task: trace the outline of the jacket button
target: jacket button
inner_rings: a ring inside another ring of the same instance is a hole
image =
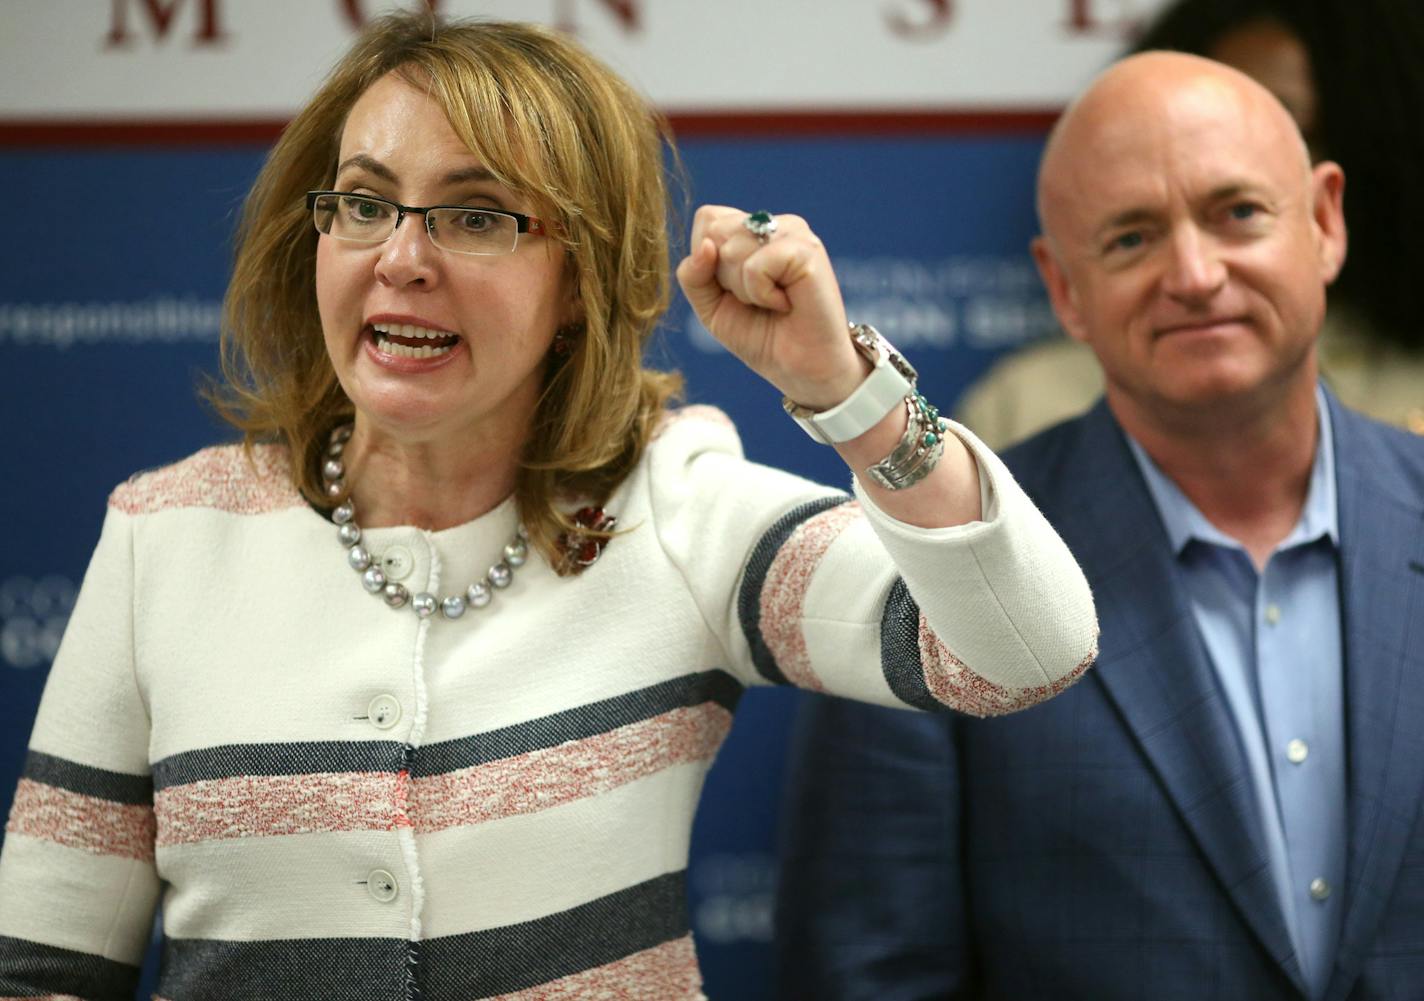
[[[393,901],[397,898],[399,891],[398,883],[392,874],[385,870],[377,869],[371,871],[367,878],[367,889],[373,899],[382,903],[388,903]]]
[[[368,717],[372,725],[381,730],[388,730],[395,726],[400,720],[402,713],[400,702],[393,696],[388,694],[381,694],[372,699],[368,706]]]
[[[410,550],[400,546],[393,546],[380,555],[380,565],[388,579],[399,581],[406,579],[412,572],[414,568],[414,560]]]

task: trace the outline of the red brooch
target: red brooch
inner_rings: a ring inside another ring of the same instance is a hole
[[[589,566],[597,560],[610,540],[591,536],[579,531],[572,531],[560,534],[558,544],[563,553],[560,570],[563,574],[576,573]],[[588,531],[604,533],[613,531],[618,520],[597,507],[584,507],[575,512],[572,519],[577,525]]]

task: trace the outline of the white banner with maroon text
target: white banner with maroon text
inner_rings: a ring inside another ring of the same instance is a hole
[[[433,0],[441,14],[525,19],[556,25],[577,35],[670,114],[773,111],[1041,112],[1057,108],[1115,53],[1161,0],[542,0]],[[7,81],[0,91],[0,124],[112,119],[233,121],[287,118],[302,103],[363,23],[372,16],[423,0],[109,0],[7,0],[0,8],[0,61]]]

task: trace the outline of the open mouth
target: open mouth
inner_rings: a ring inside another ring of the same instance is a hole
[[[378,323],[372,325],[372,331],[378,351],[393,356],[411,358],[432,358],[448,354],[460,340],[459,336],[445,331],[431,329],[409,324],[396,324]]]

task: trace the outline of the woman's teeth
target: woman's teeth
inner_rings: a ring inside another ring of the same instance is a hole
[[[398,357],[419,358],[439,357],[449,353],[458,341],[457,336],[444,331],[439,331],[408,324],[373,324],[378,351]],[[431,343],[417,344],[402,343],[406,341],[426,341]]]
[[[392,355],[413,358],[426,358],[439,356],[447,354],[453,349],[453,345],[449,345],[437,347],[428,345],[417,347],[409,346],[388,340],[377,334],[377,346],[379,351]]]

